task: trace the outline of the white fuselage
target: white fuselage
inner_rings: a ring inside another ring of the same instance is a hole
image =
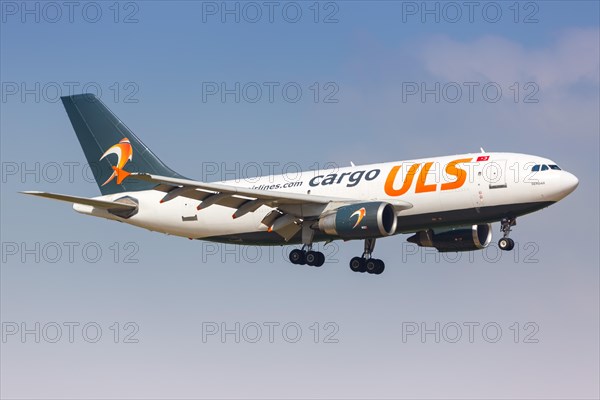
[[[399,212],[397,233],[406,233],[439,226],[498,221],[506,215],[521,215],[538,210],[560,200],[574,190],[578,183],[576,176],[557,168],[553,161],[535,156],[511,153],[474,153],[405,161],[347,167],[343,168],[229,181],[223,183],[247,188],[372,201],[392,201],[399,200],[411,203],[414,207]],[[154,190],[110,194],[98,198],[113,201],[129,195],[139,202],[138,212],[126,220],[99,209],[79,204],[73,206],[78,212],[120,221],[151,230],[194,239],[210,239],[267,231],[268,227],[260,222],[273,209],[265,205],[236,219],[232,218],[233,209],[216,204],[198,211],[196,208],[200,201],[185,197],[177,197],[165,203],[159,203],[166,193]],[[531,171],[535,165],[540,165],[540,171]]]

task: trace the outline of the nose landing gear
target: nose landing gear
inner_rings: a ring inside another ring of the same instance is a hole
[[[508,251],[513,250],[515,244],[513,240],[509,238],[509,234],[511,231],[511,227],[516,225],[516,218],[504,218],[501,222],[501,232],[503,233],[503,237],[498,241],[498,245],[501,250]]]
[[[378,275],[382,273],[385,269],[385,265],[383,261],[378,259],[372,258],[372,253],[374,249],[376,239],[372,238],[373,239],[365,239],[364,251],[361,257],[355,257],[351,259],[349,265],[351,270],[355,272],[359,272],[363,273],[366,272]]]

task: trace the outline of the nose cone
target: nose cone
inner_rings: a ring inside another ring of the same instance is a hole
[[[561,183],[562,190],[565,196],[573,192],[577,187],[579,183],[579,181],[577,177],[569,172],[563,171],[563,173],[560,179]]]
[[[562,170],[556,186],[552,185],[555,189],[555,190],[552,196],[557,201],[567,196],[571,193],[578,187],[579,181],[577,177],[570,173]]]
[[[573,174],[565,171],[555,171],[557,174],[552,174],[545,184],[538,186],[542,190],[541,197],[547,200],[555,201],[559,201],[567,196],[577,188],[579,181]]]

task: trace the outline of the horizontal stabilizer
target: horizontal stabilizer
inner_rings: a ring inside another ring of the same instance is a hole
[[[135,205],[118,202],[81,197],[58,194],[36,191],[25,191],[20,193],[53,199],[56,200],[91,206],[102,209],[114,211],[132,211],[138,207]]]

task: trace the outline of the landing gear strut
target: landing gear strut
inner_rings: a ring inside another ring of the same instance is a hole
[[[503,233],[503,237],[498,241],[498,245],[500,249],[505,251],[509,251],[513,249],[515,244],[513,240],[509,238],[509,234],[511,231],[511,227],[516,225],[516,218],[504,218],[501,222],[501,232]]]
[[[351,270],[355,272],[360,272],[362,273],[367,272],[373,274],[379,275],[384,271],[385,265],[383,261],[378,259],[372,258],[372,253],[374,249],[375,245],[376,239],[372,238],[373,239],[365,239],[364,250],[362,257],[356,257],[352,258],[349,265]]]
[[[295,249],[290,252],[289,257],[291,264],[306,265],[320,267],[324,264],[325,260],[324,254],[318,251],[312,251],[312,244],[314,235],[314,231],[308,223],[302,225],[302,240],[304,244],[301,249]]]

